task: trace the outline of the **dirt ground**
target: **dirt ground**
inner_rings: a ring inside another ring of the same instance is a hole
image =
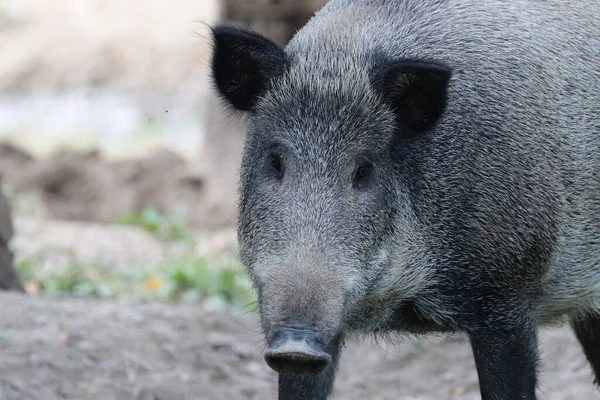
[[[276,399],[276,377],[261,359],[262,341],[255,316],[229,313],[201,306],[157,304],[141,304],[67,297],[31,296],[3,293],[0,298],[3,305],[0,309],[0,400],[104,399],[109,400],[205,400]],[[394,346],[366,341],[348,341],[335,391],[335,398],[351,400],[388,400],[479,399],[476,374],[467,343],[457,337],[444,340],[406,341]],[[590,371],[571,333],[564,329],[542,334],[543,364],[540,399],[553,400],[600,399],[600,393],[592,387]]]

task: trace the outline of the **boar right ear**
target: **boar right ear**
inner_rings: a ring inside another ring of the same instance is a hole
[[[238,28],[220,25],[212,28],[212,34],[214,42],[211,62],[212,78],[218,92],[224,101],[238,111],[251,111],[255,106],[259,98],[267,88],[271,80],[283,72],[286,64],[285,53],[281,47],[267,38],[255,32]]]
[[[439,65],[420,62],[402,61],[387,65],[376,74],[374,81],[375,90],[381,94],[385,100],[394,111],[398,122],[401,127],[408,130],[412,133],[420,133],[432,127],[443,114],[446,103],[447,88],[451,73],[449,68]]]

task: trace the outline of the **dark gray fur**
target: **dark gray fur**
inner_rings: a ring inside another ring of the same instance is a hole
[[[241,170],[238,234],[241,254],[258,291],[261,316],[267,340],[272,330],[287,324],[314,327],[324,342],[347,333],[461,331],[471,337],[484,400],[535,399],[536,326],[553,323],[566,314],[577,320],[600,314],[600,3],[596,1],[532,0],[331,0],[293,39],[285,49],[288,65],[263,94],[252,113]],[[373,86],[373,72],[386,63],[402,59],[432,61],[452,69],[445,111],[432,129],[414,137],[401,137],[393,113]],[[366,151],[374,157],[376,183],[368,193],[357,196],[350,186],[356,156]],[[260,175],[271,143],[277,142],[286,148],[286,184],[278,185]],[[325,382],[322,395],[325,399],[333,382]],[[485,366],[493,358],[498,366]]]

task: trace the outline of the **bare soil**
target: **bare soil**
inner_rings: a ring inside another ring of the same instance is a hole
[[[3,293],[0,298],[3,305],[0,309],[0,399],[7,400],[104,399],[109,400],[169,400],[194,399],[203,400],[276,399],[276,376],[261,359],[262,340],[255,316],[237,314],[201,306],[166,304],[144,304],[68,297],[34,296]],[[348,340],[335,390],[336,399],[396,400],[400,398],[416,400],[479,399],[476,374],[467,343],[459,337],[423,341],[405,340],[394,346],[367,341]],[[571,332],[564,328],[542,334],[543,363],[540,398],[548,400],[600,399],[600,393],[592,386],[591,373]]]

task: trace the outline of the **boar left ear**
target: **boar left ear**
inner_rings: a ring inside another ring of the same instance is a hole
[[[212,28],[212,35],[214,40],[211,64],[211,73],[213,81],[222,99],[239,111],[251,111],[254,107],[272,79],[283,72],[286,64],[286,58],[283,49],[277,44],[260,34],[239,28],[220,25]]]
[[[407,129],[412,133],[420,133],[432,127],[445,111],[447,88],[451,73],[450,69],[439,65],[420,62],[406,61],[400,61],[386,66],[375,76],[374,83],[375,90],[381,94],[384,99],[394,111],[401,128]]]

